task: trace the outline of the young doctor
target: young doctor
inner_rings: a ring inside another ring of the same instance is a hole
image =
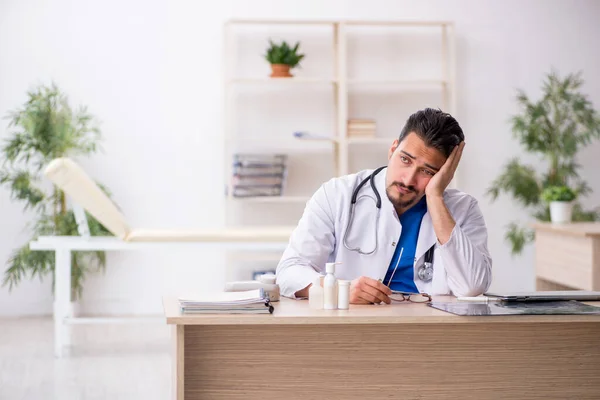
[[[447,188],[455,173],[465,145],[463,132],[457,121],[447,113],[429,108],[417,112],[410,116],[400,134],[389,150],[387,166],[331,179],[322,185],[308,202],[301,218],[277,267],[277,280],[283,296],[295,298],[308,296],[309,287],[328,262],[339,262],[335,274],[338,279],[351,280],[350,304],[390,303],[391,290],[408,293],[451,294],[458,296],[476,296],[488,290],[492,277],[492,262],[487,246],[487,228],[475,198],[458,190]]]

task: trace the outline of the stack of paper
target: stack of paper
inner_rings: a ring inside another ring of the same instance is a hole
[[[182,312],[187,313],[199,313],[216,314],[220,313],[227,314],[252,314],[273,313],[273,307],[270,302],[268,295],[263,289],[257,289],[253,290],[236,292],[224,292],[208,293],[201,295],[187,296],[179,297],[179,301]]]

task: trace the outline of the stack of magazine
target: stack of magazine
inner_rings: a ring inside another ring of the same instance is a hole
[[[184,296],[178,298],[182,313],[219,314],[269,314],[273,312],[273,307],[270,302],[268,294],[262,289],[237,292],[227,292],[207,293],[202,295]]]
[[[287,156],[283,154],[235,154],[233,164],[233,174],[232,181],[233,191],[232,196],[237,197],[281,196],[285,185],[287,174]]]

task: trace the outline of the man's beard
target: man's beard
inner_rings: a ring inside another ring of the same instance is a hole
[[[396,208],[404,209],[414,204],[417,198],[417,194],[416,189],[412,186],[407,186],[400,182],[393,182],[386,190],[387,197],[394,206]],[[413,193],[409,193],[403,194],[398,192],[397,188],[398,186],[407,189]],[[411,196],[413,197],[407,200],[402,199],[407,196]],[[397,197],[393,196],[392,193],[396,195]]]

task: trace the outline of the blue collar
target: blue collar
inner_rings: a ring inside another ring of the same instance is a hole
[[[418,202],[404,212],[401,217],[406,215],[409,214],[425,214],[427,211],[427,207],[426,196],[423,196]]]

